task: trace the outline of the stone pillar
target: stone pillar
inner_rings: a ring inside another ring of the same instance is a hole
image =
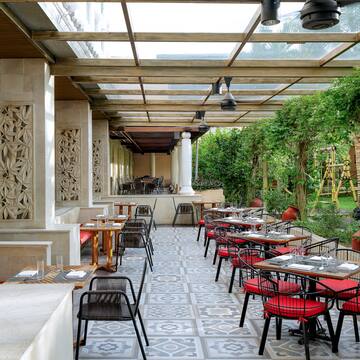
[[[192,187],[192,156],[191,133],[189,132],[183,132],[182,135],[181,158],[181,179],[182,179],[181,183],[180,194],[191,195],[195,193]]]
[[[176,189],[176,185],[178,185],[178,169],[179,164],[178,159],[178,148],[176,147],[175,146],[171,154],[171,182],[175,189]]]
[[[56,201],[59,206],[81,206],[88,207],[92,206],[92,113],[88,101],[56,101],[55,106],[56,148],[55,152],[56,156]]]
[[[155,177],[156,171],[156,154],[154,153],[150,153],[150,176]]]
[[[182,184],[182,149],[182,145],[180,141],[177,146],[178,160],[178,169],[177,176],[178,192],[180,191]]]
[[[111,163],[110,154],[109,131],[109,122],[105,119],[100,120],[93,120],[92,124],[93,128],[93,198],[101,198],[101,196],[106,196],[110,195],[110,161]]]
[[[45,228],[55,223],[55,207],[54,194],[55,190],[54,157],[54,79],[50,74],[49,65],[43,59],[0,59],[0,137],[2,145],[0,151],[1,162],[0,167],[2,184],[0,194],[1,207],[0,216],[0,228]]]

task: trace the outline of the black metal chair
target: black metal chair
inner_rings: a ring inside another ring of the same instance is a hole
[[[338,248],[339,242],[339,238],[333,237],[335,238],[330,238],[314,243],[304,246],[305,254],[308,255],[317,255],[330,254],[332,251],[335,255],[335,253]]]
[[[132,219],[128,220],[125,224],[124,230],[131,231],[139,231],[143,233],[147,240],[150,249],[152,254],[154,254],[154,250],[151,237],[151,228],[150,223],[148,226],[146,220],[142,218],[138,218],[136,219]]]
[[[139,307],[142,292],[144,285],[147,267],[147,261],[145,261],[139,290],[136,297],[132,282],[128,277],[124,276],[103,277],[99,276],[93,278],[90,283],[89,291],[84,292],[81,297],[78,315],[78,321],[77,338],[75,356],[75,360],[79,359],[79,352],[82,320],[86,321],[85,322],[84,340],[83,344],[86,345],[87,332],[88,328],[88,321],[132,321],[139,344],[143,359],[146,360],[146,355],[136,321],[136,317],[138,317],[147,347],[149,344]],[[126,293],[126,286],[127,282],[130,286],[131,294],[133,303]]]
[[[152,225],[153,225],[155,230],[157,229],[156,224],[154,218],[154,212],[157,201],[157,199],[156,198],[154,205],[154,210],[152,209],[150,205],[138,205],[135,212],[135,219],[142,218],[150,218],[149,225],[149,231],[151,232]]]
[[[191,215],[192,221],[192,225],[193,227],[195,223],[194,210],[192,203],[179,203],[175,208],[175,215],[173,219],[172,225],[174,228],[177,219],[179,215]],[[174,207],[175,205],[175,200],[174,202]]]

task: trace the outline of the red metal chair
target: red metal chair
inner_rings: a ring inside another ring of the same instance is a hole
[[[204,255],[205,259],[207,257],[208,249],[209,249],[210,241],[211,240],[215,239],[215,234],[214,230],[217,225],[214,221],[215,219],[220,218],[220,216],[215,214],[206,214],[208,215],[204,215],[205,226],[204,241],[205,250]]]
[[[263,355],[269,327],[272,318],[276,318],[279,325],[277,328],[277,338],[280,339],[281,335],[281,323],[282,319],[298,320],[302,325],[303,341],[304,342],[306,359],[310,360],[309,344],[308,340],[310,333],[316,329],[316,318],[323,315],[327,323],[330,336],[333,346],[335,342],[335,337],[330,315],[329,311],[332,307],[334,303],[334,299],[328,298],[323,298],[323,302],[318,300],[319,294],[316,290],[317,280],[303,276],[288,274],[288,280],[302,285],[300,290],[296,289],[282,290],[277,282],[270,277],[268,273],[262,272],[261,271],[259,285],[262,295],[264,309],[265,321],[259,351],[259,355]],[[328,287],[327,291],[332,291]]]

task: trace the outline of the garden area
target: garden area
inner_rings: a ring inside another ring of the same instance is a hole
[[[354,145],[360,132],[360,70],[356,70],[351,76],[336,80],[328,90],[313,95],[293,97],[271,118],[264,119],[241,129],[233,128],[212,130],[199,141],[198,176],[194,184],[194,189],[199,190],[223,188],[226,201],[248,206],[254,198],[261,198],[268,212],[280,216],[290,205],[298,209],[298,222],[309,227],[320,236],[339,236],[343,243],[349,243],[353,233],[359,229],[359,223],[353,216],[358,206],[358,194],[356,176],[356,159]]]

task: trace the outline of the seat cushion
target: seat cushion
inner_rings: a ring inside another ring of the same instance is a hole
[[[252,294],[262,295],[260,294],[271,296],[274,290],[274,284],[268,281],[263,282],[260,289],[258,277],[253,279],[249,279],[244,282],[244,290]],[[289,294],[290,293],[294,294],[298,293],[301,289],[300,285],[289,281],[279,280],[274,280],[274,282],[277,283],[279,293]]]
[[[343,280],[329,279],[322,279],[319,284],[318,282],[315,290],[320,292],[322,296],[333,297],[334,295],[332,291],[333,290],[336,293],[343,291],[342,293],[338,295],[340,299],[350,299],[356,296],[356,290],[344,291],[347,289],[350,289],[358,286],[358,282],[354,280],[348,279]],[[327,287],[320,286],[322,285],[321,284],[325,285]],[[326,287],[331,289],[327,289]]]
[[[276,296],[267,301],[264,305],[264,310],[269,314],[287,318],[296,319],[304,319],[320,315],[324,313],[327,309],[327,304],[323,302],[307,299],[295,298],[287,296],[279,295],[281,296]]]
[[[218,256],[223,257],[237,257],[238,255],[238,249],[235,247],[223,247],[218,249]]]
[[[127,306],[124,302],[125,300],[123,299],[121,304],[117,302],[112,303],[108,301],[104,302],[92,303],[85,303],[82,308],[81,318],[85,320],[113,321],[126,320],[130,320],[131,316]],[[131,304],[131,306],[133,313],[135,309],[135,305]],[[79,312],[78,318],[80,314]]]
[[[281,254],[288,254],[294,249],[293,247],[285,246],[283,247],[276,247],[274,250],[274,252]]]
[[[237,244],[244,244],[248,242],[249,241],[239,238],[232,238],[231,241]]]
[[[343,310],[355,313],[360,313],[360,296],[357,296],[353,298],[344,303],[342,307]]]
[[[81,246],[85,244],[86,242],[92,238],[92,234],[94,234],[90,231],[86,231],[82,230],[80,232],[80,242]]]
[[[208,231],[207,232],[207,237],[211,239],[215,238],[215,232],[212,230]]]
[[[205,224],[205,220],[204,219],[200,219],[198,222],[199,227],[200,226],[204,226]]]

